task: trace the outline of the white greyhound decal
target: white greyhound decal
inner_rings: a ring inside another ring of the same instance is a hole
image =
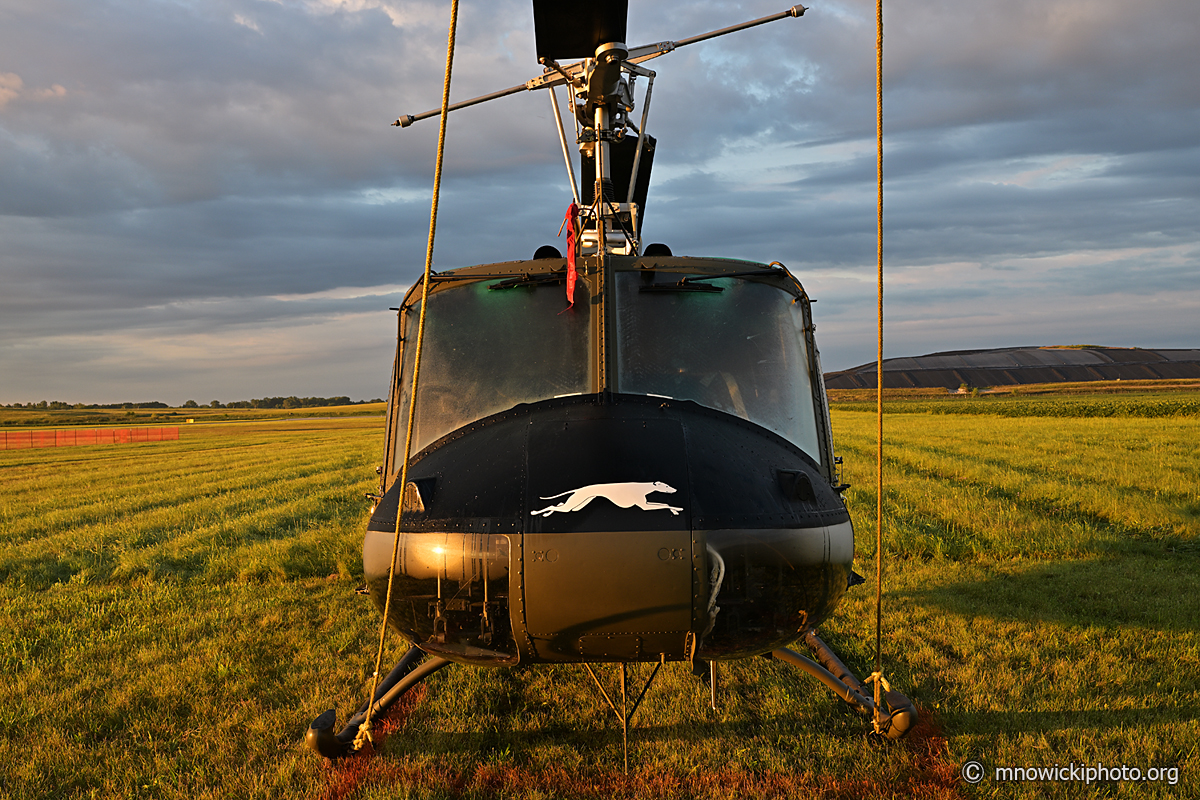
[[[658,510],[668,510],[675,516],[683,509],[663,503],[647,501],[647,495],[654,492],[675,493],[677,489],[658,481],[650,483],[627,482],[621,483],[595,484],[541,498],[547,500],[570,495],[567,500],[530,513],[547,517],[556,512],[572,512],[580,510],[598,497],[604,497],[619,507],[628,508],[635,506],[645,511]]]

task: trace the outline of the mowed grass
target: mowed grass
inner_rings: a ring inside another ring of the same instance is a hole
[[[579,667],[497,670],[453,667],[435,675],[389,716],[377,755],[328,766],[299,746],[306,725],[328,706],[345,716],[365,695],[378,621],[370,602],[352,592],[361,579],[359,548],[382,441],[380,420],[254,424],[186,429],[180,442],[0,453],[0,797],[632,797],[1073,797],[1086,792],[1080,784],[961,782],[959,765],[973,758],[991,767],[1081,763],[1178,768],[1178,784],[1105,784],[1102,795],[1179,797],[1200,795],[1200,454],[1200,418],[1032,418],[897,414],[887,416],[885,670],[890,680],[920,705],[924,722],[907,741],[877,745],[865,736],[868,726],[815,681],[777,662],[755,659],[723,665],[719,709],[683,664],[667,665],[634,720],[630,776],[623,775],[620,730]],[[833,422],[858,536],[858,571],[874,579],[874,418],[836,411]],[[851,591],[821,633],[861,676],[872,668],[874,594],[870,583]],[[392,637],[386,658],[394,662],[404,645]]]
[[[1121,796],[1197,796],[1200,792],[1200,455],[1200,419],[955,417],[901,414],[885,416],[885,516],[887,650],[899,684],[933,712],[947,739],[947,758],[957,765],[974,758],[988,766],[1049,766],[1077,763],[1179,768],[1179,784],[1105,784],[1103,793]],[[862,571],[874,561],[875,419],[865,414],[835,413],[835,432],[853,486],[846,494],[855,518]],[[961,787],[966,796],[1070,796],[1084,790],[1079,783],[997,783],[988,777],[976,787]],[[854,593],[839,617],[839,630],[866,636],[868,626],[848,624],[869,614],[874,600]]]
[[[946,394],[944,390],[922,389],[886,389],[884,399],[884,414],[925,414],[1021,417],[1087,417],[1146,418],[1200,416],[1200,380],[1187,381],[1117,381],[1080,384],[1046,384],[1008,387],[964,394]],[[876,413],[877,403],[874,393],[863,390],[834,390],[829,393],[834,410]]]
[[[361,572],[359,548],[368,505],[362,494],[374,488],[382,421],[376,420],[304,421],[190,427],[174,442],[0,452],[0,794],[15,798],[88,797],[268,797],[309,795],[323,775],[320,765],[296,749],[308,720],[333,701],[325,693],[351,697],[359,690],[374,622],[366,600],[352,593]],[[337,669],[342,652],[354,654],[353,669]]]
[[[201,424],[222,421],[234,421],[379,416],[385,412],[386,402],[339,406],[325,406],[298,408],[166,408],[104,409],[70,408],[65,409],[0,407],[0,427],[18,431],[30,428],[60,428],[80,426],[135,427],[166,425],[186,425],[192,422]]]

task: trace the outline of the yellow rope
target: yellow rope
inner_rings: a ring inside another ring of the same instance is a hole
[[[400,536],[400,528],[412,441],[429,289],[430,283],[443,162],[444,149],[458,11],[458,0],[452,0],[437,152],[427,248],[422,284],[421,306],[419,314],[412,386],[409,398],[409,405],[395,526],[395,537],[388,575],[388,582],[377,653],[366,715],[354,742],[354,749],[359,750],[369,741],[373,741],[371,733],[371,720],[384,647]]]
[[[876,646],[874,678],[875,700],[874,722],[876,733],[880,733],[881,713],[880,709],[882,674],[882,586],[883,466],[883,344],[884,340],[883,315],[884,270],[883,255],[883,0],[876,0],[877,41],[876,54],[876,117],[877,159],[877,476],[876,493],[877,497],[876,530]]]

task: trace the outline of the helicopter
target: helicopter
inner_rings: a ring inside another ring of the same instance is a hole
[[[626,46],[627,0],[533,0],[539,75],[518,86],[447,106],[448,112],[519,92],[549,89],[573,198],[566,216],[567,255],[545,244],[531,258],[433,272],[410,288],[398,309],[398,339],[387,412],[383,465],[362,549],[366,591],[391,630],[411,644],[402,659],[338,733],[336,708],[320,714],[305,733],[308,747],[331,760],[354,753],[361,726],[430,675],[455,664],[502,668],[581,663],[621,723],[628,757],[629,723],[661,667],[685,661],[717,699],[719,662],[758,656],[779,659],[819,679],[890,738],[902,737],[917,721],[915,706],[899,692],[875,690],[855,676],[815,632],[860,577],[853,570],[854,534],[836,457],[809,295],[784,264],[676,255],[665,244],[643,243],[641,235],[656,141],[646,130],[655,73],[643,64],[685,46],[805,13],[804,6],[682,40]],[[580,158],[577,181],[556,88],[565,87]],[[605,690],[592,667],[614,663],[620,671],[620,701]],[[630,703],[627,665],[655,664],[648,679]],[[396,119],[399,128],[442,114],[442,108]],[[645,80],[639,122],[634,124],[637,81]],[[809,645],[815,660],[788,648],[798,639]],[[424,293],[425,331],[417,346]]]

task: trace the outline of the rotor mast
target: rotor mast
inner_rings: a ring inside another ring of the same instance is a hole
[[[582,211],[581,255],[636,255],[640,253],[641,210],[635,200],[635,192],[647,147],[646,125],[655,72],[640,65],[679,48],[777,20],[802,16],[807,9],[800,4],[772,15],[676,41],[664,41],[631,48],[624,43],[627,0],[533,0],[538,60],[544,67],[543,74],[515,86],[447,106],[450,112],[520,92],[566,85],[570,92],[570,110],[574,115],[581,158],[595,164],[590,203]],[[638,135],[626,192],[618,198],[614,178],[614,144],[622,142],[631,129]],[[633,125],[629,116],[635,109],[634,83],[639,76],[647,79],[639,127]],[[420,120],[441,115],[441,108],[414,115],[402,115],[392,125],[405,128]],[[562,142],[574,190],[574,180],[564,137]],[[558,58],[581,59],[561,67]]]

